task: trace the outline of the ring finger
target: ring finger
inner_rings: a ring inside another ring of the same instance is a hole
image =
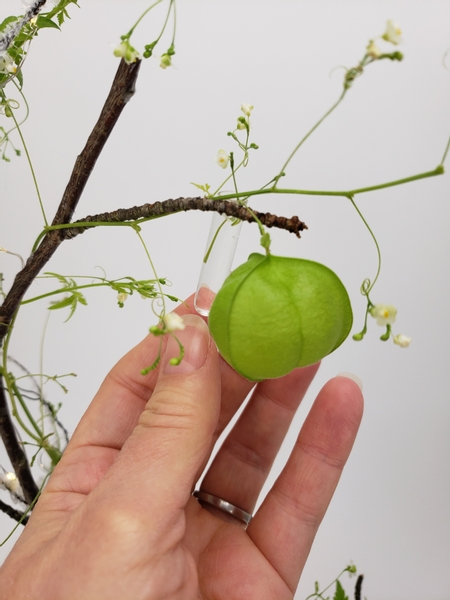
[[[201,490],[224,500],[252,514],[258,497],[291,423],[294,415],[320,365],[316,364],[306,368],[296,370],[283,378],[265,381],[257,385],[245,409],[218,452],[204,478],[200,486]],[[214,514],[221,515],[217,510],[213,510]]]

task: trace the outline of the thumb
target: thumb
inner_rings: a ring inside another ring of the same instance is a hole
[[[139,503],[147,515],[169,513],[184,508],[190,495],[194,480],[209,451],[220,411],[220,379],[219,356],[206,324],[198,315],[184,315],[185,330],[176,332],[178,341],[184,346],[184,358],[178,366],[171,365],[170,360],[179,355],[180,349],[174,337],[170,335],[161,361],[159,377],[155,389],[140,418],[137,426],[123,448],[110,474],[127,482],[126,490],[122,489],[121,499],[126,505],[136,507],[136,494],[144,501]]]

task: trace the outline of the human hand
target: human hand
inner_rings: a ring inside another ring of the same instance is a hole
[[[142,377],[139,371],[153,361],[160,341],[149,335],[112,369],[84,416],[40,498],[26,528],[0,571],[0,588],[7,598],[38,600],[195,600],[291,600],[316,532],[329,503],[356,436],[362,413],[362,395],[356,383],[340,376],[329,381],[320,392],[304,424],[288,462],[245,531],[241,523],[220,510],[203,506],[191,495],[219,435],[242,404],[254,384],[237,375],[219,356],[204,321],[184,305],[176,311],[185,316],[186,329],[177,333],[186,350],[184,361],[177,367],[167,365],[169,359],[178,354],[178,347],[170,337],[159,370]],[[200,488],[251,513],[295,412],[317,369],[317,365],[297,370],[280,379],[263,381],[255,386],[249,402],[206,473]]]

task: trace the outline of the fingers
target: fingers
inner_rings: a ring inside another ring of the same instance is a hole
[[[153,527],[164,528],[164,520],[173,519],[175,512],[183,509],[189,497],[195,474],[209,450],[219,414],[220,404],[220,378],[219,357],[206,325],[200,317],[188,314],[185,318],[186,330],[177,332],[178,339],[185,347],[184,359],[179,366],[171,366],[170,359],[179,354],[179,348],[174,338],[170,337],[161,362],[160,373],[153,393],[139,419],[138,425],[124,445],[116,461],[94,492],[88,497],[88,502],[100,502],[103,506],[113,503],[115,511],[131,511],[145,522],[151,522]],[[115,498],[111,498],[111,490],[116,490]],[[135,497],[139,489],[139,498]]]
[[[137,424],[141,414],[154,389],[158,376],[159,369],[143,376],[140,371],[152,364],[158,353],[160,340],[149,334],[145,339],[124,356],[114,367],[106,377],[100,389],[79,424],[64,454],[66,458],[77,448],[89,446],[97,446],[120,450]],[[222,403],[221,412],[215,435],[216,440],[242,403],[254,384],[247,381],[221,359],[222,387]],[[196,314],[193,304],[193,295],[174,311],[180,315]],[[163,340],[163,351],[167,340]]]
[[[283,378],[261,382],[256,388],[244,411],[217,454],[202,482],[201,489],[234,504],[247,512],[252,513],[258,497],[298,407],[318,369],[319,364],[303,369],[298,369]]]
[[[120,450],[137,424],[140,416],[155,387],[159,370],[152,371],[147,375],[142,375],[141,371],[153,363],[157,356],[159,349],[160,340],[152,335],[148,335],[121,359],[108,374],[98,392],[80,422],[65,452],[65,456],[80,446],[100,446]],[[174,311],[181,315],[190,314],[190,308],[182,304]],[[167,341],[163,339],[162,351],[165,347]]]
[[[247,529],[249,535],[256,545],[283,578],[293,593],[296,587],[317,530],[331,499],[355,439],[362,415],[363,404],[361,391],[355,382],[344,377],[336,377],[326,384],[319,394],[306,420],[287,464]]]

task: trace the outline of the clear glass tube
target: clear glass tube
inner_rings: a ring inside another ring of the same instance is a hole
[[[214,213],[211,224],[194,302],[195,309],[201,316],[208,316],[213,300],[223,283],[230,273],[235,252],[240,233],[242,222],[232,218],[227,217],[218,213]]]

